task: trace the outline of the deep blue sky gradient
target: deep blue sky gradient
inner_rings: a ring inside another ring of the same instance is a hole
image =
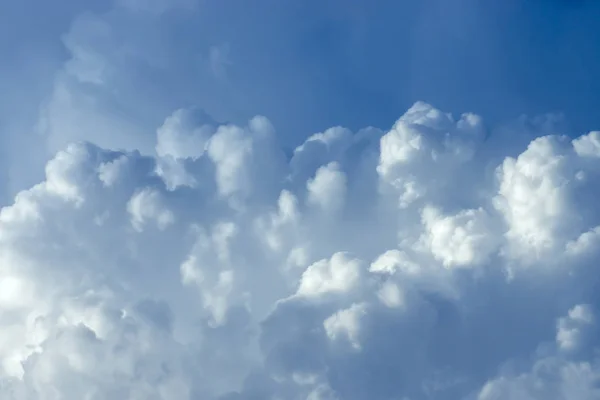
[[[472,111],[483,115],[489,123],[510,119],[521,114],[564,112],[575,134],[600,127],[600,1],[523,0],[484,1],[478,0],[437,0],[381,1],[359,0],[258,1],[228,0],[224,1],[205,1],[195,12],[175,14],[147,40],[163,42],[177,56],[167,69],[158,71],[138,69],[131,81],[131,93],[143,93],[143,101],[125,96],[121,99],[121,112],[149,119],[148,126],[158,124],[174,109],[199,103],[218,119],[242,121],[256,114],[265,115],[274,122],[286,147],[295,145],[308,135],[334,125],[343,125],[355,129],[369,125],[386,128],[415,101],[423,100],[441,109],[457,113]],[[37,110],[51,90],[51,77],[70,56],[62,44],[61,38],[69,31],[74,17],[86,12],[102,15],[113,7],[112,2],[99,0],[49,2],[37,0],[0,3],[0,87],[3,93],[0,105],[1,135],[15,135],[15,127],[34,123]],[[187,55],[214,45],[224,46],[228,49],[227,89],[212,86],[197,77]],[[214,102],[199,98],[207,93]]]

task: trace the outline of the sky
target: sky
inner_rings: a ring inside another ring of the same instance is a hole
[[[581,0],[404,0],[245,1],[241,0],[25,0],[0,4],[0,398],[10,400],[167,400],[455,400],[600,400],[600,290],[600,208],[597,203],[600,169],[600,2]]]

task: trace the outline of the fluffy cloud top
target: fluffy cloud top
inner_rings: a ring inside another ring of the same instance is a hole
[[[370,128],[354,133],[339,127],[312,136],[288,158],[277,144],[275,129],[265,117],[255,117],[245,126],[216,124],[197,110],[176,110],[157,130],[155,155],[106,150],[89,143],[70,144],[47,164],[45,181],[17,195],[13,204],[0,210],[0,397],[7,400],[214,399],[362,400],[366,399],[563,400],[600,398],[598,343],[600,216],[596,193],[600,177],[598,131],[573,139],[556,135],[539,135],[526,146],[517,141],[498,150],[498,139],[517,125],[487,131],[479,117],[467,113],[457,119],[424,103],[416,103],[387,131]],[[84,69],[88,55],[81,53],[74,68],[82,79],[97,81],[106,72]],[[531,121],[529,133],[536,137],[552,120]],[[123,1],[123,7],[138,7],[134,1]],[[162,8],[160,1],[146,11]]]

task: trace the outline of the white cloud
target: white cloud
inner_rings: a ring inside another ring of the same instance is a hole
[[[213,123],[208,116],[204,115],[199,111],[193,112],[192,110],[180,109],[173,113],[157,131],[157,139],[156,152],[159,157],[171,157],[175,159],[183,159],[187,158],[196,159],[201,156],[205,152],[208,139],[213,135],[216,128],[212,125]]]
[[[570,351],[575,350],[583,344],[584,337],[583,336],[586,330],[589,330],[595,319],[591,306],[587,304],[578,304],[568,311],[568,316],[558,319],[558,327],[556,336],[556,340],[560,349]]]
[[[377,294],[382,303],[389,307],[400,307],[404,305],[404,298],[403,294],[396,284],[389,282],[385,282]]]
[[[562,251],[565,243],[576,238],[588,229],[594,227],[585,225],[597,219],[597,209],[589,206],[593,194],[588,189],[598,178],[596,170],[577,149],[593,135],[593,133],[571,141],[567,137],[549,136],[541,137],[532,141],[524,152],[516,158],[506,158],[498,170],[500,182],[499,194],[494,198],[495,206],[501,211],[508,226],[509,251],[518,253],[522,256],[542,257],[556,251]]]
[[[586,135],[582,136],[578,138],[573,141],[573,145],[575,150],[580,156],[589,157],[600,157],[600,131],[593,131]]]
[[[127,209],[131,217],[131,222],[134,228],[139,231],[142,231],[148,220],[154,220],[159,229],[164,230],[166,227],[174,222],[174,217],[172,212],[163,206],[160,193],[152,189],[143,189],[133,195],[127,204]]]
[[[454,189],[447,185],[453,180],[449,177],[473,157],[476,149],[483,140],[484,130],[480,119],[472,114],[464,114],[458,121],[425,103],[419,102],[409,109],[381,139],[379,164],[376,168],[384,183],[394,188],[399,193],[399,206],[405,208],[427,195],[434,198],[439,190],[450,191]]]
[[[395,249],[393,250],[389,250],[380,256],[371,264],[370,269],[371,272],[379,272],[392,274],[399,270],[411,274],[419,273],[419,265],[411,261],[409,257],[402,251]]]
[[[567,316],[559,318],[556,337],[557,349],[549,349],[550,354],[538,356],[532,364],[531,370],[496,378],[485,384],[478,396],[477,400],[490,400],[500,398],[514,398],[531,400],[544,399],[562,400],[571,399],[592,399],[600,396],[600,390],[597,384],[600,374],[598,367],[598,360],[590,353],[585,354],[593,359],[589,361],[584,361],[571,358],[559,351],[572,351],[579,341],[579,328],[592,322],[591,310],[589,305],[578,304],[569,311]]]
[[[155,155],[109,150],[83,143],[69,145],[47,164],[45,181],[20,193],[0,215],[0,397],[14,400],[45,399],[349,399],[590,399],[598,397],[597,293],[600,215],[596,199],[600,158],[594,156],[595,133],[573,139],[546,135],[499,158],[495,140],[485,141],[481,119],[467,113],[457,120],[426,104],[417,103],[387,133],[371,128],[354,134],[340,127],[310,137],[287,162],[276,141],[276,131],[267,119],[259,116],[244,126],[218,124],[194,109],[176,110],[156,131]]]
[[[318,169],[314,178],[308,181],[307,185],[308,193],[308,202],[317,206],[327,213],[334,212],[342,207],[346,196],[346,178],[343,172],[339,170],[339,164],[332,162]]]
[[[471,209],[462,211],[458,214],[453,216],[441,216],[439,211],[431,207],[425,207],[422,212],[422,218],[426,233],[421,238],[422,244],[446,267],[459,267],[475,265],[487,261],[488,256],[493,253],[496,248],[498,240],[495,236],[490,218],[486,211],[480,208],[476,210]]]
[[[330,260],[325,259],[318,261],[307,268],[302,276],[298,290],[298,295],[309,296],[317,296],[332,293],[342,293],[347,292],[354,288],[359,282],[361,267],[360,260],[352,259],[348,254],[342,253],[337,253],[332,256]]]
[[[359,335],[360,323],[360,317],[366,313],[365,306],[364,304],[354,304],[346,309],[341,310],[329,317],[324,322],[324,327],[329,338],[334,341],[340,338],[343,334],[347,339],[355,349],[360,349]]]

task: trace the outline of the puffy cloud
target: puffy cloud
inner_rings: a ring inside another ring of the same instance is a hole
[[[568,315],[559,319],[556,340],[558,343],[560,349],[569,351],[570,350],[574,350],[581,346],[583,339],[582,335],[594,322],[594,315],[590,305],[586,304],[578,304],[568,311]]]
[[[596,202],[600,165],[594,132],[574,139],[546,134],[545,120],[533,121],[529,133],[536,137],[527,145],[496,136],[526,124],[509,125],[487,132],[480,118],[467,113],[457,120],[425,103],[417,103],[386,132],[372,128],[353,133],[339,126],[312,136],[287,159],[277,144],[275,129],[265,117],[256,117],[244,125],[218,124],[196,109],[178,109],[157,128],[154,155],[104,149],[88,143],[70,144],[47,164],[44,181],[16,195],[13,204],[0,210],[0,397],[10,399],[312,399],[592,399],[598,397],[598,268],[600,216]],[[500,158],[498,141],[512,142]],[[87,71],[85,77],[99,79],[100,71]]]
[[[330,260],[321,260],[309,266],[305,271],[302,276],[298,290],[298,295],[313,297],[330,293],[344,293],[349,291],[355,287],[359,282],[361,266],[359,260],[350,259],[347,254],[339,253],[335,253]]]
[[[449,175],[457,173],[469,161],[473,158],[476,149],[484,139],[485,132],[480,118],[472,114],[464,114],[457,122],[450,116],[420,101],[407,111],[381,139],[380,158],[377,170],[383,182],[399,192],[399,206],[404,208],[427,195],[429,199],[442,195],[438,192],[444,190],[444,195],[448,195],[452,188],[447,186],[452,180]],[[449,196],[456,196],[455,192]]]
[[[594,131],[586,135],[576,139],[573,141],[573,145],[576,152],[578,155],[586,157],[600,157],[600,131]]]
[[[585,357],[591,357],[591,360],[583,360],[571,357],[576,347],[583,345],[582,332],[589,329],[594,319],[590,305],[584,304],[578,304],[568,311],[568,315],[558,319],[556,339],[556,345],[547,344],[548,348],[535,357],[530,370],[520,372],[512,371],[485,384],[478,396],[477,400],[487,400],[499,398],[538,399],[590,399],[600,397],[600,390],[597,384],[600,374],[597,356],[593,357],[594,347],[588,348]],[[596,335],[589,338],[597,341]]]
[[[592,226],[586,225],[599,219],[596,207],[586,207],[594,196],[590,188],[598,178],[598,170],[593,164],[588,162],[586,153],[582,150],[582,143],[591,142],[596,133],[592,132],[574,140],[559,136],[547,136],[538,138],[532,141],[524,152],[516,158],[506,158],[498,171],[500,179],[500,186],[498,194],[494,199],[496,207],[501,211],[508,226],[508,251],[532,257],[542,257],[556,251],[562,251],[566,242],[574,240]],[[584,148],[591,150],[590,146]]]
[[[157,131],[157,137],[156,152],[159,157],[171,157],[177,160],[189,158],[195,159],[201,156],[205,152],[208,139],[213,135],[216,128],[212,119],[200,110],[195,110],[181,109],[174,112]]]
[[[360,317],[366,313],[364,304],[354,304],[348,308],[339,311],[325,320],[324,325],[326,332],[330,339],[337,340],[340,336],[344,335],[355,349],[360,349],[360,343],[358,338],[360,325]]]
[[[151,189],[143,189],[133,195],[127,204],[127,210],[131,216],[131,222],[135,229],[139,231],[143,230],[143,228],[147,220],[154,220],[159,229],[165,229],[168,225],[172,224],[174,219],[173,214],[170,210],[164,208],[160,197],[160,193]]]
[[[442,262],[445,267],[468,266],[485,262],[490,254],[495,250],[497,239],[494,234],[490,218],[483,209],[471,210],[465,210],[454,216],[447,217],[439,215],[438,211],[430,207],[425,207],[422,212],[422,217],[426,232],[421,239],[423,245],[428,248],[436,259]]]
[[[308,202],[322,208],[326,213],[331,213],[343,206],[346,194],[346,178],[343,172],[339,171],[339,167],[334,161],[318,169],[314,179],[309,180],[307,184],[308,192]]]

